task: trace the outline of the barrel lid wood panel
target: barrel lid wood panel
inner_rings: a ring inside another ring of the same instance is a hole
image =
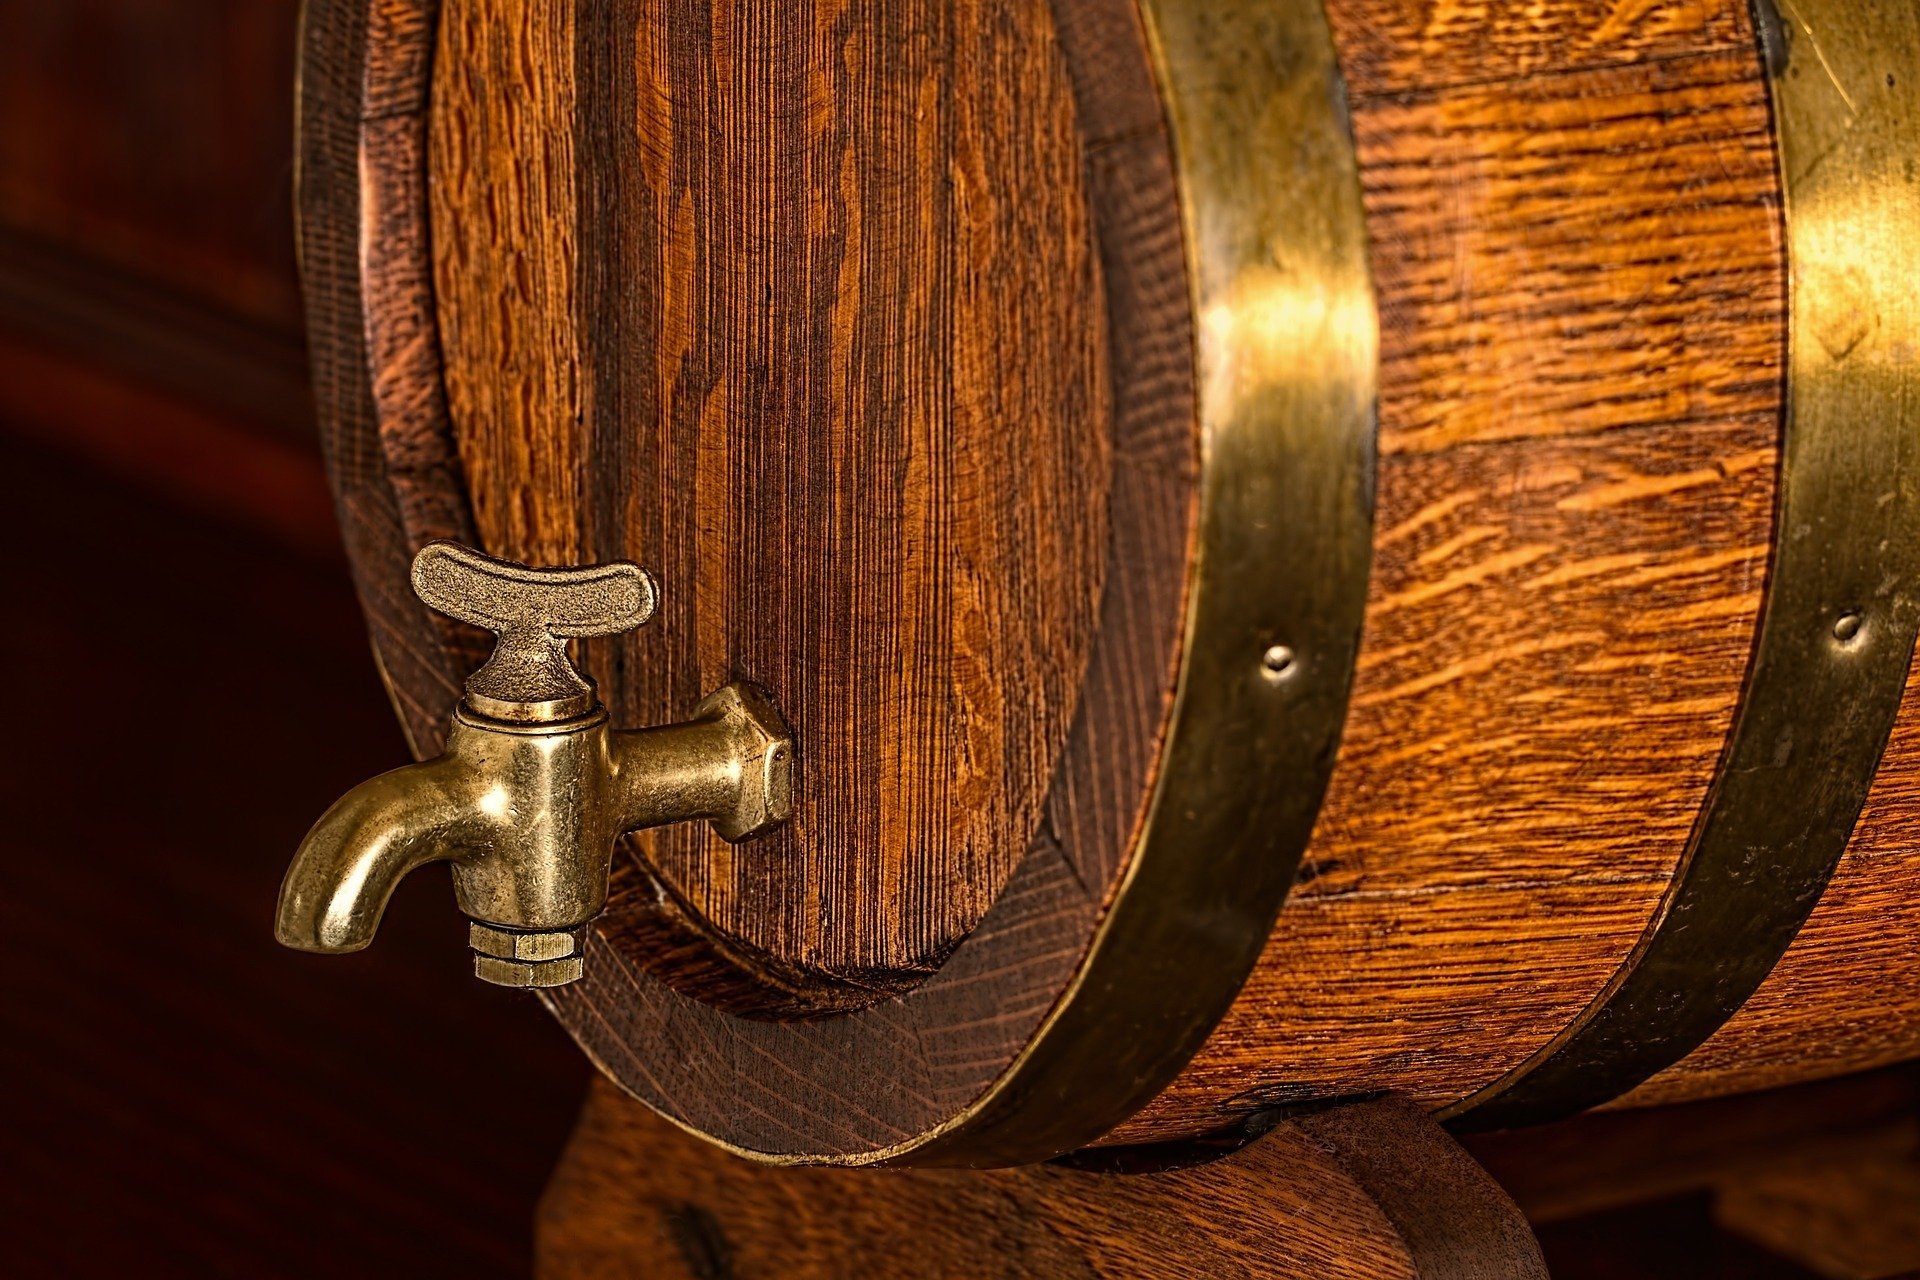
[[[1284,897],[1332,766],[1360,624],[1369,549],[1377,339],[1358,183],[1330,36],[1317,0],[1240,7],[1227,25],[1171,3],[1158,37],[1193,69],[1162,99],[1140,10],[1127,0],[969,7],[927,2],[797,10],[582,5],[571,13],[340,4],[311,10],[308,58],[331,92],[310,102],[302,199],[322,280],[315,328],[348,519],[367,599],[396,693],[424,751],[462,661],[462,636],[425,625],[394,585],[398,549],[431,523],[528,559],[648,555],[640,535],[668,547],[663,590],[691,579],[690,626],[657,657],[638,646],[587,646],[586,660],[624,720],[634,684],[694,687],[725,674],[806,691],[840,681],[875,706],[799,706],[798,789],[882,788],[899,773],[869,745],[886,733],[911,748],[927,726],[986,736],[973,755],[922,753],[913,792],[946,800],[952,772],[1007,740],[970,722],[1011,686],[1065,731],[1029,772],[996,765],[967,797],[966,821],[1035,809],[1003,825],[1021,844],[984,872],[958,840],[909,865],[885,839],[793,854],[785,889],[737,870],[764,849],[723,850],[684,875],[659,843],[617,868],[612,901],[586,942],[586,979],[546,998],[607,1073],[685,1126],[765,1159],[1001,1163],[1040,1159],[1091,1141],[1160,1088],[1232,998]],[[988,619],[1044,590],[1064,596],[976,635],[958,657],[946,596],[911,618],[864,607],[859,567],[885,578],[882,599],[963,581]],[[408,259],[377,277],[338,250],[374,226],[395,233]],[[1183,227],[1168,114],[1185,114],[1183,192],[1200,214]],[[960,710],[930,693],[975,676],[1003,683]],[[1082,591],[1093,606],[1082,653],[1069,621]],[[1003,528],[953,531],[991,503]],[[1071,672],[1057,708],[1041,679]],[[726,415],[792,415],[774,427]]]
[[[644,5],[501,13],[496,31],[477,7],[342,2],[311,5],[305,34],[301,199],[317,377],[344,523],[386,674],[418,751],[432,751],[472,653],[470,638],[435,623],[405,596],[404,553],[430,533],[525,556],[628,554],[661,567],[665,597],[715,622],[584,655],[621,720],[632,715],[641,673],[694,687],[712,670],[824,686],[833,670],[751,668],[781,639],[817,663],[831,617],[844,677],[885,694],[878,707],[799,706],[800,773],[884,788],[871,733],[917,725],[980,768],[951,814],[998,813],[1000,848],[931,840],[913,865],[895,848],[843,845],[860,874],[810,878],[803,849],[781,887],[723,860],[713,878],[659,879],[629,861],[588,949],[588,980],[551,1001],[592,1057],[684,1123],[755,1151],[857,1154],[935,1132],[1004,1072],[1074,975],[1139,829],[1175,688],[1196,517],[1197,449],[1188,282],[1163,122],[1132,5],[1043,6],[876,5],[858,15],[755,5],[669,14]],[[902,547],[865,578],[831,556],[889,522]],[[1029,706],[1008,709],[969,684],[992,664],[1024,666]],[[797,277],[808,289],[782,296],[783,335],[756,330],[758,307]],[[760,449],[728,425],[792,410]],[[767,911],[729,937],[729,911],[750,889]],[[877,605],[912,588],[924,612],[891,619]],[[578,161],[587,148],[623,159],[618,177]],[[905,473],[898,453],[914,432],[926,475]],[[774,402],[753,361],[784,360]],[[788,529],[755,495],[814,519]],[[1041,203],[1022,197],[1035,174],[1059,176]],[[621,210],[640,226],[628,241],[607,230]],[[886,916],[908,928],[830,931]],[[463,262],[494,283],[491,293],[463,282]],[[1007,739],[1000,716],[1038,715]],[[795,215],[816,196],[825,225]]]
[[[934,970],[999,895],[1038,825],[1095,643],[1108,548],[1105,481],[1111,438],[1105,327],[1070,87],[1047,23],[1008,22],[995,6],[911,3],[861,9],[763,4],[683,13],[666,4],[526,5],[498,0],[446,0],[435,51],[428,164],[437,313],[453,429],[487,550],[536,564],[631,559],[650,566],[664,586],[659,617],[643,633],[586,647],[616,723],[640,726],[683,719],[711,688],[745,678],[771,690],[794,732],[803,779],[793,820],[774,835],[737,848],[695,824],[634,836],[663,888],[747,964],[776,972],[802,1006],[864,1003]],[[1140,675],[1164,680],[1165,619],[1145,622]],[[1148,561],[1128,573],[1180,575],[1179,567]]]

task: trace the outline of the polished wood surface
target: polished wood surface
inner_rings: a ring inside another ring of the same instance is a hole
[[[685,718],[713,687],[744,677],[775,691],[809,779],[790,825],[740,850],[693,824],[636,838],[669,891],[731,948],[786,976],[802,1001],[862,1004],[933,971],[999,895],[1038,821],[1088,661],[1104,573],[1110,380],[1070,88],[1044,5],[899,4],[859,16],[802,7],[718,6],[694,30],[672,5],[542,6],[460,0],[442,10],[429,154],[439,320],[453,423],[485,547],[543,564],[626,557],[648,564],[664,584],[660,613],[647,631],[588,650],[618,723],[646,726]]]
[[[763,1169],[720,1153],[664,1123],[603,1082],[597,1084],[541,1205],[537,1271],[544,1280],[596,1280],[645,1272],[662,1277],[839,1277],[851,1275],[1196,1278],[1221,1276],[1460,1280],[1544,1280],[1547,1271],[1524,1218],[1492,1179],[1418,1109],[1393,1100],[1365,1103],[1284,1123],[1242,1150],[1212,1162],[1160,1172],[1106,1173],[1042,1166],[999,1172]]]
[[[644,5],[591,10],[634,41],[561,13],[519,14],[340,1],[315,6],[311,54],[341,89],[315,108],[306,201],[325,411],[353,556],[402,713],[425,750],[464,670],[464,638],[422,616],[403,589],[406,548],[447,533],[513,553],[625,554],[664,566],[685,614],[625,650],[587,650],[623,717],[645,718],[727,675],[784,671],[808,731],[827,733],[832,673],[795,655],[873,654],[872,697],[804,757],[832,805],[890,770],[947,763],[934,724],[1025,761],[976,797],[1018,860],[987,861],[958,895],[928,900],[970,838],[863,845],[834,881],[808,853],[774,872],[743,848],[702,867],[689,836],[654,841],[661,882],[630,860],[592,943],[588,980],[552,1003],[601,1066],[682,1121],[756,1150],[852,1153],[904,1140],[960,1113],[1014,1058],[1066,984],[1124,869],[1170,696],[1194,490],[1192,339],[1168,141],[1139,16],[1126,0],[1059,0],[1012,29],[968,10],[876,9],[845,30],[719,7],[668,20]],[[1301,879],[1243,996],[1181,1078],[1110,1140],[1147,1141],[1230,1126],[1258,1106],[1389,1088],[1441,1107],[1496,1079],[1561,1032],[1628,962],[1684,851],[1740,701],[1774,533],[1787,267],[1765,78],[1745,3],[1570,0],[1525,8],[1337,0],[1328,6],[1349,85],[1383,326],[1377,513],[1369,607],[1345,740]],[[1914,958],[1877,919],[1906,911],[1906,727],[1829,896],[1749,1012],[1641,1093],[1670,1099],[1835,1073],[1913,1054],[1920,1012],[1889,991]],[[987,622],[971,647],[1002,703],[956,726],[957,632],[928,612],[865,631],[871,603],[830,587],[856,565],[894,583],[991,551],[1001,563],[975,599],[1031,616]],[[928,454],[917,466],[1007,468],[997,485],[967,475],[899,507],[831,460],[882,436]],[[907,545],[884,565],[816,523],[815,514],[851,499]],[[1005,440],[976,397],[997,368],[1002,416],[1068,409]],[[958,353],[991,315],[1029,335],[932,367],[923,348]],[[962,492],[991,493],[1018,529],[965,532]],[[880,369],[869,332],[877,299],[898,302],[896,362]],[[1057,171],[1011,227],[996,185]],[[917,33],[945,52],[873,49],[860,23]],[[1031,593],[1100,585],[1097,614]],[[867,833],[933,831],[866,804]],[[803,81],[834,113],[778,109]],[[459,49],[428,94],[427,48]],[[859,744],[882,712],[894,755]],[[1027,123],[1009,132],[983,115],[983,100]],[[1104,507],[1104,541],[1070,529]],[[1104,474],[1067,478],[1073,459],[1107,461]],[[775,530],[793,556],[756,561]],[[861,367],[878,377],[818,398]],[[975,775],[949,767],[922,794]]]
[[[1369,612],[1339,764],[1296,888],[1243,995],[1181,1079],[1122,1132],[1138,1137],[1224,1123],[1250,1100],[1391,1088],[1441,1106],[1524,1061],[1585,1007],[1628,955],[1664,891],[1712,778],[1741,688],[1770,550],[1783,347],[1784,265],[1766,89],[1742,4],[1694,6],[1691,27],[1665,18],[1657,34],[1625,20],[1625,6],[1595,1],[1422,26],[1393,50],[1386,4],[1330,5],[1349,78],[1382,307],[1381,459]]]

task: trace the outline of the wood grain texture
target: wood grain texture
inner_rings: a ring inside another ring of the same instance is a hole
[[[1130,8],[1095,1],[1057,7],[1060,41],[1078,102],[1109,314],[1114,434],[1109,496],[1109,561],[1130,571],[1109,577],[1079,708],[1043,820],[1022,863],[986,918],[932,978],[903,996],[837,1017],[782,1023],[729,1018],[646,973],[660,927],[651,895],[622,889],[591,942],[586,981],[554,993],[552,1004],[591,1056],[627,1088],[692,1128],[764,1152],[864,1152],[901,1143],[953,1118],[1014,1060],[1072,975],[1124,858],[1138,817],[1114,798],[1146,795],[1171,689],[1184,579],[1166,569],[1189,561],[1195,467],[1191,321],[1171,163],[1137,23]]]
[[[1752,43],[1745,48],[1595,70],[1567,64],[1504,83],[1449,88],[1422,74],[1399,95],[1356,98],[1354,114],[1383,313],[1380,452],[1390,455],[1525,437],[1553,437],[1660,424],[1674,427],[1779,411],[1782,350],[1782,250],[1769,108]]]
[[[330,58],[359,38],[361,110],[318,155],[373,176],[315,194],[330,447],[381,651],[421,744],[461,672],[460,635],[426,626],[405,603],[404,552],[423,530],[461,527],[469,487],[493,549],[631,555],[662,569],[672,613],[660,631],[586,655],[630,724],[682,713],[702,688],[741,673],[792,691],[804,729],[848,756],[820,776],[867,784],[928,769],[908,807],[818,810],[866,833],[853,865],[756,864],[750,848],[719,859],[678,835],[621,864],[584,984],[555,994],[553,1007],[607,1073],[681,1122],[762,1152],[854,1153],[894,1145],[954,1117],[1017,1055],[1072,975],[1129,852],[1163,732],[1190,548],[1194,473],[1192,327],[1167,138],[1132,4],[1069,0],[1005,11],[910,4],[853,11],[596,6],[529,17],[466,0],[441,38],[469,55],[438,82],[438,303],[425,248],[424,9],[382,2],[379,57],[338,0],[317,7]],[[1624,962],[1669,880],[1717,764],[1744,677],[1772,539],[1786,285],[1764,79],[1741,0],[1665,6],[1574,0],[1520,8],[1337,0],[1330,7],[1350,84],[1384,329],[1375,567],[1347,737],[1302,878],[1244,995],[1179,1082],[1112,1138],[1140,1142],[1225,1127],[1269,1103],[1392,1088],[1440,1105],[1489,1082],[1556,1034]],[[1748,1015],[1649,1089],[1672,1098],[1867,1065],[1912,1051],[1913,1006],[1859,976],[1905,965],[1906,858],[1920,748],[1911,705],[1834,890]],[[793,655],[847,662],[861,696],[914,714],[837,724],[821,673]],[[975,860],[973,818],[1020,842]],[[440,401],[440,348],[450,352],[457,433]],[[545,77],[541,93],[492,93],[513,76]],[[939,599],[880,628],[877,607]],[[879,50],[868,23],[915,35]]]
[[[1330,5],[1341,55],[1361,50],[1352,105],[1382,310],[1381,458],[1368,615],[1340,760],[1294,893],[1241,997],[1179,1081],[1113,1137],[1116,1142],[1217,1126],[1257,1102],[1391,1088],[1442,1105],[1515,1067],[1579,1012],[1626,958],[1665,889],[1711,779],[1741,690],[1772,537],[1785,284],[1765,82],[1754,50],[1721,51],[1724,22],[1746,23],[1743,5],[1706,6],[1688,42],[1670,29],[1650,51],[1622,26],[1619,49],[1592,40],[1630,7],[1597,0],[1421,29],[1401,55],[1380,57],[1394,27],[1369,3]],[[1532,50],[1496,81],[1475,73],[1521,47]]]
[[[819,979],[815,1003],[860,1003],[931,972],[978,921],[1022,855],[1059,757],[1090,648],[1103,573],[1109,404],[1099,295],[1069,83],[1042,8],[915,2],[869,6],[538,5],[456,0],[440,21],[431,159],[438,310],[455,428],[488,549],[537,563],[632,557],[662,579],[662,612],[646,633],[586,647],[618,723],[639,726],[684,718],[713,687],[745,677],[776,691],[805,777],[792,823],[740,850],[693,824],[635,837],[641,861],[730,952],[778,972],[791,992]]]
[[[437,8],[432,0],[371,0],[367,3],[312,4],[306,12],[300,66],[299,170],[300,258],[316,406],[343,536],[381,669],[409,741],[421,755],[438,752],[463,674],[476,660],[480,638],[432,615],[411,593],[408,571],[413,548],[438,537],[474,541],[469,497],[447,422],[426,244],[426,79]]]
[[[433,294],[448,405],[473,503],[475,525],[489,549],[534,564],[573,564],[585,560],[577,528],[585,481],[580,445],[584,414],[580,341],[570,313],[578,254],[576,186],[581,179],[572,126],[580,108],[573,72],[574,7],[451,0],[440,7],[432,66],[436,72],[428,121],[428,183],[434,252]]]
[[[1414,1108],[1386,1100],[1284,1123],[1249,1147],[1211,1163],[1156,1173],[1104,1174],[1044,1166],[999,1172],[921,1171],[874,1173],[761,1168],[737,1161],[672,1128],[602,1083],[597,1085],[541,1206],[537,1232],[538,1273],[545,1280],[578,1280],[629,1275],[835,1277],[854,1275],[1093,1277],[1416,1277],[1501,1280],[1546,1276],[1537,1245],[1517,1208],[1456,1144]]]
[[[1417,93],[1428,88],[1510,83],[1564,70],[1652,62],[1714,50],[1745,53],[1753,47],[1746,9],[1717,0],[1540,0],[1524,5],[1491,5],[1475,0],[1338,0],[1328,8],[1338,28],[1343,74],[1355,99]]]
[[[1077,110],[1076,139],[1107,313],[1097,321],[1109,351],[1106,561],[1128,566],[1103,589],[1078,704],[1026,857],[989,915],[932,980],[896,999],[838,1017],[788,1022],[738,1019],[674,986],[724,999],[740,967],[724,940],[697,925],[632,862],[617,866],[614,905],[601,922],[586,983],[556,995],[554,1007],[592,1057],[629,1087],[726,1140],[771,1151],[859,1152],[901,1141],[949,1119],[1009,1064],[1069,977],[1125,856],[1145,797],[1170,701],[1193,523],[1196,467],[1190,315],[1170,161],[1136,15],[1126,3],[1094,0],[1059,6],[1059,43],[1031,45],[1063,60]],[[305,146],[314,175],[303,191],[327,422],[336,486],[380,652],[418,750],[437,746],[437,719],[469,661],[460,632],[424,626],[406,598],[405,553],[428,530],[466,521],[467,494],[443,400],[438,337],[425,244],[426,70],[436,11],[396,1],[318,3],[309,21],[308,79],[321,88]],[[777,1012],[791,993],[763,955],[748,957],[760,1010]],[[1014,50],[1045,33],[1047,10],[1024,13]],[[362,190],[330,181],[352,163],[370,175]],[[388,251],[357,261],[347,247],[362,242]],[[369,368],[369,339],[384,340]]]

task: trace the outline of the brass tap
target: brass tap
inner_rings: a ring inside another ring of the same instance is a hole
[[[728,841],[743,841],[781,824],[790,813],[792,747],[789,731],[764,693],[745,683],[728,684],[706,698],[687,723],[630,731],[613,730],[591,682],[579,675],[566,653],[567,639],[618,633],[644,624],[653,615],[658,590],[647,571],[627,561],[579,568],[533,568],[488,557],[448,541],[424,546],[412,564],[413,589],[429,607],[497,634],[492,657],[469,677],[441,756],[369,779],[336,802],[305,837],[282,883],[276,923],[276,939],[292,948],[330,954],[368,946],[391,893],[404,875],[431,861],[450,861],[458,905],[469,917],[476,976],[499,985],[549,988],[581,978],[583,928],[605,906],[613,841],[624,831],[702,818]]]

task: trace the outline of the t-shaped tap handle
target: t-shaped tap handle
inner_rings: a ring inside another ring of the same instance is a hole
[[[413,561],[412,582],[418,598],[445,615],[496,632],[497,642],[492,656],[466,680],[467,703],[476,711],[503,720],[533,722],[562,719],[590,712],[596,701],[592,684],[579,674],[566,654],[567,639],[615,634],[643,626],[654,615],[658,593],[652,576],[638,565],[624,560],[583,567],[537,568],[493,558],[453,542],[439,541],[424,546]]]

